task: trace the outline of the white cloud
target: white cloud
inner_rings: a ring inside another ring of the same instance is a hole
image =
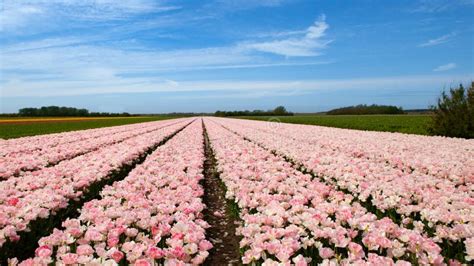
[[[29,18],[36,16],[40,16],[44,13],[43,9],[34,6],[26,5],[20,5],[10,8],[7,3],[2,3],[3,6],[0,9],[0,31],[3,31],[7,29],[16,29],[19,25],[23,25],[28,22]]]
[[[122,0],[118,1],[114,0],[26,0],[22,1],[12,0],[3,0],[0,12],[0,31],[6,31],[13,32],[22,29],[35,28],[39,25],[43,26],[57,23],[50,23],[55,21],[61,25],[70,20],[74,20],[85,21],[89,20],[98,21],[117,20],[144,13],[155,12],[161,12],[179,9],[177,6],[168,6],[152,0]]]
[[[445,43],[451,40],[455,35],[455,33],[450,33],[434,39],[431,39],[417,46],[422,47],[433,46]]]
[[[215,69],[229,69],[275,67],[311,65],[326,64],[331,63],[331,61],[312,62],[304,61],[287,60],[280,62],[249,53],[252,49],[238,45],[223,47],[215,47],[196,49],[173,50],[163,51],[142,46],[138,43],[127,43],[124,50],[124,45],[112,45],[106,41],[110,38],[106,35],[97,35],[57,37],[34,40],[23,42],[0,45],[0,54],[3,62],[0,66],[0,71],[4,74],[2,79],[6,80],[15,77],[15,73],[21,73],[22,79],[29,79],[34,72],[33,78],[38,79],[41,72],[48,78],[52,76],[75,79],[76,70],[80,68],[85,69],[112,69],[119,75],[135,74],[165,71],[181,71]],[[305,38],[314,39],[324,35],[325,26],[318,22],[305,31]]]
[[[416,2],[416,7],[415,7],[411,10],[412,12],[433,13],[440,12],[445,10],[449,8],[451,0],[418,0],[420,1]]]
[[[300,66],[322,65],[334,63],[333,62],[335,61],[319,61],[315,62],[285,62],[281,63],[277,62],[273,63],[265,63],[257,64],[259,63],[239,64],[222,65],[202,66],[195,66],[188,68],[181,68],[181,70],[199,70],[226,69],[232,69],[255,68],[264,68],[277,67]]]
[[[255,91],[247,91],[243,94],[241,91],[237,92],[233,92],[221,94],[212,93],[208,94],[191,95],[187,95],[183,96],[184,95],[169,96],[168,99],[182,99],[184,96],[187,100],[192,99],[250,99],[254,98],[275,97],[285,97],[305,95],[310,93],[309,91],[293,90],[283,90],[279,91],[265,90],[261,90]]]
[[[162,68],[171,69],[184,67],[218,65],[229,64],[239,64],[251,62],[255,58],[247,55],[237,48],[231,47],[221,47],[164,51],[157,51],[153,49],[147,49],[143,47],[129,50],[125,50],[118,47],[111,47],[96,45],[91,45],[77,44],[78,39],[72,37],[70,38],[28,42],[20,45],[3,46],[1,52],[3,64],[0,67],[0,71],[26,71],[55,72],[68,73],[77,68],[86,68],[95,67],[114,68],[121,72],[129,72],[158,69]]]
[[[212,6],[216,6],[220,9],[224,9],[230,11],[242,10],[255,8],[262,7],[275,7],[280,6],[284,3],[289,1],[287,0],[216,0],[212,5]]]
[[[329,27],[325,20],[325,16],[323,14],[319,19],[314,22],[314,24],[307,28],[303,35],[299,37],[293,37],[285,39],[275,40],[265,42],[247,43],[242,43],[241,46],[247,49],[263,52],[272,53],[285,56],[315,56],[320,54],[320,50],[326,48],[330,41],[321,39],[325,36],[326,31]]]
[[[13,79],[3,84],[0,89],[0,93],[4,97],[21,97],[25,96],[34,97],[65,96],[122,93],[155,92],[222,91],[231,91],[245,93],[258,91],[273,92],[277,93],[287,91],[292,91],[296,93],[307,91],[362,89],[396,89],[409,92],[411,88],[423,87],[440,88],[447,85],[470,80],[473,75],[417,76],[405,76],[347,79],[296,80],[194,80],[178,81],[160,78],[126,78],[113,75],[103,79],[75,80],[63,80],[57,79],[50,81],[31,81],[19,79]]]
[[[414,2],[414,6],[410,10],[410,12],[415,13],[438,13],[458,8],[467,7],[474,5],[474,0],[419,0]]]
[[[64,37],[60,38],[56,37],[57,38],[49,38],[30,41],[24,42],[19,42],[9,46],[0,46],[2,49],[2,53],[11,53],[28,51],[54,48],[72,46],[86,43],[94,41],[96,37],[89,37],[85,39],[77,37]]]
[[[266,38],[278,38],[306,34],[306,30],[296,30],[292,31],[282,31],[266,32],[250,35],[249,36],[249,37]]]
[[[454,63],[447,63],[449,64],[441,65],[439,66],[434,69],[433,70],[433,71],[438,72],[450,70],[455,68],[458,66]]]

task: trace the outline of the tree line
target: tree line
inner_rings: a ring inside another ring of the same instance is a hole
[[[247,110],[241,111],[216,111],[214,115],[217,116],[221,117],[242,116],[291,116],[295,115],[291,112],[287,111],[285,107],[283,106],[279,106],[272,110],[263,111],[265,110],[255,110],[251,111]]]
[[[360,115],[381,114],[403,114],[405,113],[401,107],[392,106],[386,105],[378,105],[372,104],[374,105],[359,105],[339,108],[328,111],[326,114],[331,115]]]
[[[90,112],[86,109],[82,109],[70,107],[48,106],[44,106],[39,108],[23,108],[19,110],[18,114],[19,116],[36,117],[50,116],[53,117],[87,117],[108,116],[131,116],[130,114],[125,112],[123,113],[96,112]]]

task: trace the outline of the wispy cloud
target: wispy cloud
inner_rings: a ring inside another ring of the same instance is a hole
[[[275,7],[280,6],[285,3],[291,1],[289,0],[257,0],[259,1],[251,0],[217,0],[211,5],[220,7],[218,8],[220,9],[224,9],[228,11],[236,11],[256,8],[261,7]]]
[[[286,56],[297,56],[301,57],[308,56],[315,56],[320,54],[320,50],[326,48],[331,41],[327,40],[323,40],[325,33],[329,26],[326,22],[326,17],[322,15],[309,27],[303,32],[303,36],[298,37],[294,37],[263,42],[254,42],[242,43],[241,47],[252,50]]]
[[[410,10],[410,12],[415,13],[436,13],[443,12],[448,10],[465,6],[474,6],[474,0],[419,0],[414,2],[414,6]]]
[[[102,68],[113,69],[120,74],[137,73],[162,69],[177,70],[184,68],[200,67],[207,66],[245,64],[252,62],[253,56],[247,55],[239,49],[231,47],[219,47],[196,49],[189,49],[165,51],[158,51],[144,47],[141,49],[124,50],[119,47],[114,47],[95,45],[83,45],[57,46],[40,49],[31,49],[34,47],[41,47],[42,42],[36,42],[32,44],[25,43],[24,46],[30,48],[21,50],[15,47],[3,47],[1,52],[3,64],[0,65],[0,69],[3,73],[28,72],[56,73],[69,78],[74,79],[75,70],[83,68],[93,68],[98,67]],[[59,44],[68,42],[68,39],[63,42],[56,40],[47,43],[55,43]],[[6,74],[2,76],[5,79],[11,76]]]
[[[250,37],[263,38],[280,38],[285,37],[302,35],[306,34],[306,30],[295,30],[293,31],[281,31],[265,32],[256,34],[252,34],[248,36]]]
[[[5,46],[0,46],[3,50],[2,53],[4,54],[29,51],[34,52],[34,50],[40,50],[56,48],[72,46],[84,44],[92,42],[98,38],[90,36],[86,38],[81,38],[76,36],[74,37],[62,37],[48,38],[36,40],[15,43],[15,45]]]
[[[417,1],[415,5],[417,5],[410,11],[415,12],[432,13],[444,11],[444,10],[448,9],[452,1],[450,0],[421,0]]]
[[[450,33],[437,38],[431,39],[425,42],[418,45],[420,47],[424,47],[433,46],[445,43],[451,40],[456,34],[454,33]]]
[[[434,69],[433,70],[433,71],[438,72],[447,71],[455,68],[458,66],[454,63],[449,63],[447,64],[441,65],[437,67]]]
[[[267,51],[239,43],[221,47],[217,47],[164,50],[144,46],[139,43],[114,44],[109,35],[101,34],[43,38],[7,44],[0,44],[2,60],[0,83],[45,81],[73,83],[79,81],[85,81],[96,82],[101,76],[105,80],[109,79],[127,83],[126,77],[146,77],[166,74],[172,72],[202,70],[225,69],[265,68],[319,65],[332,63],[332,60],[317,61],[280,59],[270,58],[254,51],[265,52]],[[321,40],[328,26],[323,16],[304,32],[303,36],[298,39],[291,39],[292,44],[277,51],[289,55],[313,55],[327,44]],[[87,73],[82,72],[77,69],[87,69]],[[120,76],[124,79],[112,79]],[[130,42],[134,40],[125,40]]]
[[[316,62],[289,62],[277,63],[279,62],[271,63],[265,63],[257,64],[253,63],[247,64],[242,64],[222,65],[206,66],[189,68],[189,70],[203,70],[210,69],[208,70],[217,69],[233,69],[256,68],[260,68],[283,67],[305,66],[318,65],[324,65],[333,63],[335,61],[318,61]],[[187,70],[186,68],[182,68],[181,70]]]
[[[17,45],[2,47],[1,54],[4,64],[0,64],[0,82],[15,84],[19,82],[33,83],[38,81],[55,83],[74,84],[79,81],[83,84],[90,83],[89,87],[99,80],[105,82],[109,81],[117,83],[128,84],[130,77],[155,77],[185,71],[191,71],[221,69],[238,69],[288,67],[318,65],[329,64],[334,61],[281,61],[268,60],[251,55],[237,47],[220,47],[197,49],[189,49],[169,51],[160,51],[150,50],[143,47],[131,50],[124,50],[119,48],[80,44],[77,38],[72,37],[64,39],[49,39],[24,43],[17,47]],[[18,90],[14,85],[7,90]],[[97,87],[99,94],[101,88]]]
[[[59,22],[64,23],[71,20],[88,21],[101,21],[118,20],[145,13],[160,12],[175,10],[181,8],[177,6],[166,5],[160,1],[144,0],[124,0],[120,1],[110,0],[27,0],[23,1],[7,0],[3,0],[0,12],[1,21],[0,26],[0,31],[6,31],[11,32],[29,27],[34,27],[37,23],[43,26],[51,24],[57,24],[52,22]]]
[[[216,93],[193,95],[179,95],[168,97],[169,98],[181,99],[186,98],[186,100],[191,99],[233,99],[231,100],[238,99],[254,99],[270,97],[285,97],[298,96],[305,95],[310,93],[309,91],[297,90],[283,90],[279,91],[269,90],[254,90],[250,91],[246,91],[243,94],[242,91],[232,91],[220,93]]]
[[[462,82],[469,81],[472,75],[416,76],[373,77],[353,79],[292,80],[193,80],[179,81],[160,78],[124,78],[102,69],[103,79],[96,71],[91,73],[97,79],[77,80],[71,80],[37,81],[11,80],[1,85],[0,93],[4,97],[21,97],[25,96],[36,97],[85,95],[121,93],[156,92],[168,92],[231,91],[245,93],[252,91],[278,92],[291,91],[295,92],[312,91],[374,89],[396,89],[408,92],[414,87],[441,88],[443,84],[450,86],[454,82]],[[405,85],[410,83],[410,89]]]

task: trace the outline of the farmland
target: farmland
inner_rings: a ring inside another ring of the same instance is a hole
[[[424,135],[428,135],[427,128],[430,118],[428,115],[297,115],[293,116],[278,116],[272,117],[252,116],[242,117],[240,118],[268,121],[278,121],[286,123],[316,125],[352,129],[376,131],[397,132]]]
[[[152,117],[71,117],[66,117],[62,118],[52,117],[34,117],[30,118],[26,117],[0,117],[0,137],[5,139],[46,134],[79,130],[106,127],[153,121],[171,118],[164,116],[154,116]]]
[[[308,125],[210,117],[191,117],[117,126],[6,140],[0,140],[0,264],[41,265],[51,264],[164,265],[204,264],[213,265],[243,264],[250,265],[420,265],[471,264],[474,259],[474,140],[334,128]],[[282,118],[282,122],[301,121],[299,117]]]

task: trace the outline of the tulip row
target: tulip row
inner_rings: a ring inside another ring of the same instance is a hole
[[[164,121],[148,123],[140,125],[128,126],[126,128],[116,127],[113,130],[109,129],[102,129],[102,135],[100,130],[96,130],[92,133],[90,138],[80,138],[76,140],[78,134],[68,133],[63,134],[67,136],[61,137],[62,141],[51,147],[51,141],[45,141],[43,145],[36,145],[37,149],[19,152],[11,152],[0,158],[0,179],[7,179],[12,176],[17,176],[29,171],[38,170],[45,167],[54,165],[64,160],[70,159],[75,157],[95,150],[102,147],[121,142],[127,139],[157,130],[162,127],[171,125],[177,121]],[[15,148],[15,141],[9,141],[9,148]],[[88,131],[81,132],[80,137]],[[57,138],[51,137],[52,140]]]
[[[150,155],[145,162],[133,170],[125,179],[105,188],[101,193],[101,199],[88,202],[84,205],[78,218],[66,220],[63,224],[64,230],[55,230],[51,235],[41,239],[34,258],[23,261],[20,265],[46,265],[51,263],[62,264],[113,265],[119,264],[150,265],[162,264],[169,265],[184,265],[184,263],[200,264],[205,260],[212,245],[205,237],[205,229],[209,226],[201,219],[204,206],[200,198],[203,194],[203,189],[198,182],[202,179],[204,152],[201,120],[194,122]],[[16,264],[16,260],[10,260],[10,264]]]
[[[30,236],[39,233],[44,233],[49,228],[53,227],[69,214],[74,212],[84,201],[95,197],[106,184],[122,178],[138,163],[144,159],[148,153],[165,141],[171,136],[191,122],[192,121],[188,119],[176,124],[153,131],[95,151],[60,163],[53,167],[47,168],[19,177],[13,177],[0,183],[0,257],[11,251],[18,251],[17,242],[21,240],[31,242]]]
[[[248,141],[215,123],[209,118],[205,122],[209,138],[216,157],[221,177],[227,188],[226,198],[235,200],[240,209],[240,216],[245,224],[237,232],[242,236],[241,247],[244,251],[242,260],[244,264],[259,263],[266,265],[278,265],[278,263],[302,265],[321,263],[325,265],[344,264],[400,265],[419,264],[444,264],[444,259],[440,248],[434,241],[415,230],[400,227],[388,218],[379,219],[354,200],[353,196],[340,192],[307,174],[298,171],[282,158],[273,154],[254,143]]]
[[[363,158],[354,158],[340,152],[321,148],[315,145],[309,145],[302,141],[284,137],[242,126],[242,123],[225,120],[218,121],[233,131],[237,132],[278,153],[286,156],[291,160],[300,164],[302,168],[316,174],[327,183],[357,198],[360,203],[380,218],[389,217],[398,224],[408,228],[415,228],[421,232],[426,233],[443,247],[443,254],[449,258],[456,258],[462,261],[466,251],[469,255],[466,240],[474,238],[474,184],[456,184],[447,179],[420,174],[415,172],[407,173],[387,165],[367,161]]]
[[[73,131],[31,136],[9,139],[6,140],[0,139],[0,157],[10,154],[50,148],[58,145],[65,144],[88,139],[93,139],[105,135],[136,129],[137,127],[151,125],[168,121],[163,120],[161,121],[157,121],[129,124],[119,126],[115,126],[98,128]],[[174,119],[174,121],[184,120],[182,119]]]
[[[116,132],[123,132],[135,128],[137,124],[133,124],[127,125],[83,130],[67,132],[56,133],[24,137],[5,140],[1,139],[0,142],[0,156],[5,156],[5,155],[18,153],[44,149],[57,146],[57,145],[71,143],[77,141],[96,138],[105,134],[110,134]]]
[[[353,158],[363,158],[377,163],[388,164],[407,172],[415,172],[441,178],[447,178],[457,184],[474,183],[474,145],[472,140],[438,137],[419,136],[407,134],[352,130],[313,126],[242,120],[236,120],[235,123],[259,130],[268,132],[276,135],[301,141],[319,149],[329,150],[333,152],[346,154]]]

